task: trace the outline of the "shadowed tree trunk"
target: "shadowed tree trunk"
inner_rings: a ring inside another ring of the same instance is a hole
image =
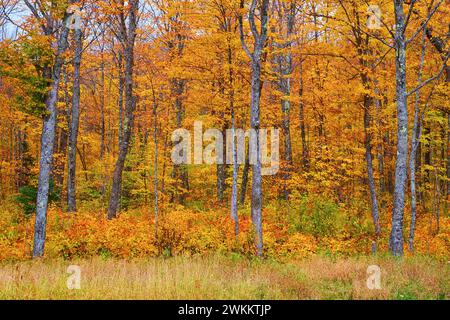
[[[416,198],[416,156],[419,144],[422,128],[422,117],[420,113],[419,105],[420,101],[420,92],[418,89],[416,92],[414,107],[414,115],[413,126],[411,136],[411,150],[409,162],[410,172],[410,181],[411,203],[411,217],[409,239],[408,243],[410,251],[414,251],[414,246],[413,246],[415,230],[416,220],[417,203]],[[425,58],[425,32],[422,36],[420,66],[419,64],[418,78],[417,78],[419,85],[422,80],[422,72],[424,64]]]
[[[177,188],[176,194],[174,195],[172,200],[175,200],[176,196],[178,203],[183,204],[185,203],[187,190],[189,190],[189,184],[188,173],[186,164],[174,164],[173,166],[172,177],[175,181]],[[180,79],[173,79],[172,84],[172,91],[175,96],[176,123],[177,128],[181,128],[185,112],[182,99],[182,95],[184,91],[185,81]],[[174,142],[174,145],[178,144],[181,140],[181,136],[179,141]]]
[[[153,180],[154,186],[154,218],[155,230],[154,228],[155,235],[155,239],[159,238],[158,237],[158,233],[159,211],[159,206],[158,183],[158,124],[157,109],[158,105],[153,85],[152,83],[153,108],[152,110],[154,125],[153,131],[154,149],[154,182]]]
[[[76,29],[74,35],[75,43],[74,70],[74,77],[72,102],[71,119],[69,130],[68,164],[67,199],[67,209],[70,213],[76,211],[76,154],[80,112],[80,71],[82,48],[82,33],[81,29]]]
[[[124,88],[125,98],[125,115],[124,120],[123,135],[121,143],[119,147],[119,154],[114,168],[112,187],[109,202],[107,218],[110,219],[116,217],[119,204],[120,193],[122,181],[122,174],[131,139],[134,116],[134,112],[136,105],[136,98],[133,94],[133,79],[134,57],[134,48],[136,33],[136,26],[139,0],[129,1],[128,22],[128,27],[126,27],[124,22],[121,23],[119,39],[123,48],[125,64],[125,84]],[[120,12],[120,20],[125,22],[125,12]]]
[[[300,62],[299,66],[300,72],[299,81],[300,79],[299,92],[300,101],[299,104],[299,114],[300,130],[302,145],[302,164],[303,170],[307,170],[309,165],[308,154],[309,153],[306,138],[305,114],[304,110],[303,93],[303,58],[300,58]]]
[[[371,121],[370,108],[372,99],[368,95],[364,95],[364,127],[365,137],[364,141],[365,147],[365,153],[367,172],[368,181],[372,207],[371,209],[372,213],[372,217],[374,225],[376,235],[379,235],[381,233],[381,229],[379,219],[379,214],[374,175],[373,169],[372,152],[372,135],[370,132],[370,125]]]
[[[119,134],[118,132],[119,140],[119,144],[120,146],[122,140],[123,134],[123,97],[124,87],[123,66],[123,56],[121,50],[118,55],[118,60],[119,80],[119,94],[118,98],[119,116]]]
[[[358,12],[354,11],[355,19],[357,23],[352,29],[353,36],[355,41],[353,42],[358,54],[361,84],[364,89],[363,97],[363,109],[364,139],[367,179],[369,188],[371,203],[371,212],[376,236],[379,237],[381,230],[379,219],[379,212],[373,166],[372,143],[372,138],[373,136],[371,127],[372,119],[372,114],[371,110],[375,103],[375,99],[367,92],[373,92],[372,80],[368,72],[369,69],[375,69],[371,62],[373,58],[373,54],[370,48],[370,38],[368,34],[363,33],[363,29],[367,26],[361,26],[360,23],[361,19]],[[348,10],[345,6],[343,1],[338,2],[346,13]],[[373,243],[373,250],[376,251],[376,243]],[[350,17],[346,16],[350,24],[351,22]]]
[[[252,150],[254,162],[252,165],[252,190],[251,213],[252,221],[255,232],[256,255],[261,257],[263,254],[262,215],[261,216],[262,203],[262,194],[261,149],[259,136],[260,126],[260,99],[262,87],[261,73],[263,60],[263,50],[266,44],[267,36],[269,0],[261,0],[259,8],[260,19],[261,23],[259,32],[258,30],[255,21],[255,12],[258,2],[257,0],[253,0],[249,9],[248,19],[253,37],[253,52],[250,52],[245,43],[243,27],[242,16],[239,17],[239,26],[241,42],[244,50],[251,60],[251,83],[250,106],[250,119],[251,127],[255,132],[255,148]],[[241,9],[244,3],[241,0]]]
[[[225,160],[223,160],[223,163],[217,163],[217,195],[219,203],[224,201],[224,194],[226,186],[227,170],[227,165]],[[223,141],[226,141],[226,126],[224,125],[222,129],[222,133]],[[225,142],[223,145],[223,149],[222,154],[225,155],[226,153]],[[225,159],[224,156],[223,159]]]
[[[277,3],[279,18],[281,24],[280,29],[280,33],[283,33],[283,23],[286,27],[286,34],[284,35],[286,43],[280,44],[275,43],[275,46],[286,51],[277,56],[279,77],[278,84],[279,89],[283,95],[281,99],[282,119],[282,129],[284,140],[284,160],[287,162],[282,174],[284,181],[282,195],[285,200],[288,200],[289,196],[289,187],[286,185],[291,176],[291,172],[293,163],[292,158],[292,150],[290,128],[290,117],[291,103],[290,99],[291,91],[291,81],[290,77],[293,71],[292,62],[291,41],[290,37],[292,36],[294,27],[296,4],[294,0],[288,4],[281,2]]]
[[[241,185],[241,188],[239,196],[239,202],[242,206],[244,204],[247,191],[248,180],[248,176],[250,167],[249,156],[249,150],[250,149],[246,148],[246,155],[243,170]]]

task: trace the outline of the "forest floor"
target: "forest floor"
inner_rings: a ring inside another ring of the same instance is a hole
[[[0,267],[0,299],[450,299],[450,262],[444,262],[423,256],[405,257],[401,259],[377,256],[363,256],[352,258],[333,258],[316,255],[310,258],[284,263],[268,260],[249,259],[238,256],[206,256],[159,258],[128,260],[97,257],[77,260],[50,259],[16,262],[1,262]],[[80,276],[80,288],[68,290],[68,282],[76,275],[70,265],[79,266]],[[376,285],[372,267],[368,269],[371,265],[379,266],[381,273],[381,283],[379,288],[369,289],[368,282]]]

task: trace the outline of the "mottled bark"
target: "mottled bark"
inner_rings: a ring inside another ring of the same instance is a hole
[[[261,71],[261,61],[252,64],[251,98],[251,128],[255,130],[256,134],[255,143],[256,163],[252,165],[252,187],[251,210],[252,221],[256,232],[256,248],[258,256],[263,256],[262,222],[261,210],[262,208],[262,186],[261,163],[261,151],[259,135],[260,125],[260,111],[261,77],[260,79]],[[260,56],[255,58],[260,59]]]
[[[251,60],[251,83],[250,106],[250,120],[251,128],[255,130],[255,149],[254,149],[256,161],[252,166],[252,190],[251,213],[252,221],[255,232],[255,237],[256,255],[262,257],[263,253],[262,214],[261,216],[262,202],[262,186],[261,163],[261,149],[259,136],[260,124],[260,99],[262,87],[261,73],[263,60],[263,51],[267,38],[268,14],[269,0],[262,0],[259,8],[261,25],[258,33],[255,21],[255,12],[257,4],[257,0],[252,0],[249,11],[248,18],[254,41],[252,54],[248,49],[245,43],[243,29],[242,16],[239,20],[241,42],[244,49]],[[242,1],[240,6],[243,7]]]
[[[235,125],[236,121],[235,117],[234,98],[234,74],[233,67],[232,50],[230,45],[231,39],[228,39],[228,61],[229,71],[228,75],[229,79],[229,107],[231,114],[231,127],[233,140],[232,145],[233,170],[232,177],[231,204],[231,217],[234,222],[234,230],[236,237],[239,233],[239,222],[237,209],[238,185],[238,175],[239,167],[237,155],[237,139],[235,136]]]
[[[234,227],[235,235],[237,236],[239,232],[239,224],[237,210],[237,190],[238,170],[237,147],[236,143],[237,143],[235,135],[235,122],[234,107],[232,102],[230,102],[231,106],[231,127],[233,140],[232,143],[233,170],[232,184],[231,199],[231,217],[234,222]]]
[[[45,104],[46,108],[46,112],[43,118],[43,123],[41,137],[40,164],[39,171],[36,209],[35,228],[34,232],[33,257],[39,257],[43,255],[46,235],[46,224],[48,201],[50,176],[53,158],[53,149],[55,137],[55,130],[57,114],[58,89],[60,82],[61,71],[64,60],[63,53],[68,46],[67,41],[69,30],[65,25],[69,15],[65,14],[60,32],[58,36],[57,45],[57,50],[54,63],[52,69],[46,72],[48,78],[51,82],[51,86],[46,98]]]
[[[407,176],[408,137],[408,118],[407,101],[406,78],[406,45],[404,29],[405,29],[405,17],[403,9],[403,0],[394,0],[395,24],[396,77],[396,94],[397,116],[397,153],[395,171],[395,177],[394,198],[392,218],[392,226],[389,243],[389,247],[393,255],[398,256],[403,255],[403,224],[405,200],[405,191]]]

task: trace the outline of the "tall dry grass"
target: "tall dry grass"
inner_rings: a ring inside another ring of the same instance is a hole
[[[123,260],[95,258],[88,260],[67,261],[63,260],[48,260],[28,261],[17,263],[4,263],[0,265],[0,299],[448,299],[450,295],[450,264],[441,262],[427,258],[415,257],[398,260],[393,258],[369,257],[346,259],[334,259],[317,256],[296,262],[282,263],[271,261],[250,260],[237,257],[233,259],[219,256],[199,257],[180,257],[170,258],[154,258],[146,260]],[[381,289],[371,291],[367,287],[367,267],[373,263],[381,267]],[[78,265],[81,269],[81,288],[71,290],[67,288],[66,282],[70,274],[66,272],[69,265]]]

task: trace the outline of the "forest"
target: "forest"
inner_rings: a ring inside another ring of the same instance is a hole
[[[35,298],[266,299],[450,299],[450,68],[449,63],[450,3],[441,0],[0,0],[0,225],[0,299]],[[67,265],[81,265],[82,290],[66,290]],[[381,266],[381,289],[365,286],[370,264]],[[115,275],[116,287],[111,289],[107,274]],[[152,274],[154,283],[143,281],[146,273]],[[130,281],[145,282],[139,290]],[[172,287],[165,286],[167,279],[173,279]]]

